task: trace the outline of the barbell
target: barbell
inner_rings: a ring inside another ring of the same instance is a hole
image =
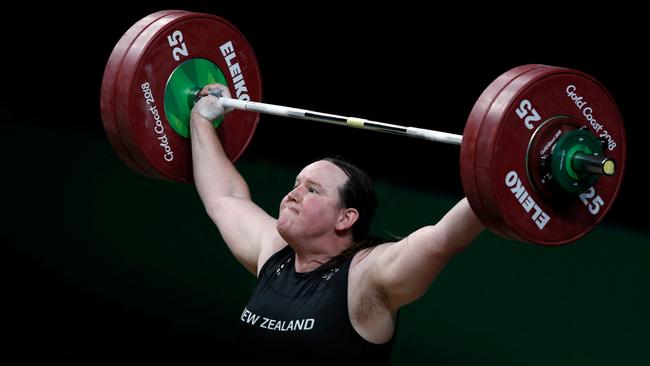
[[[222,104],[234,110],[213,122],[228,158],[235,163],[250,142],[262,113],[329,123],[460,145],[460,172],[464,191],[472,208],[483,223],[499,235],[511,239],[546,245],[558,245],[573,242],[591,231],[603,218],[614,202],[621,184],[626,162],[625,135],[621,114],[610,93],[592,76],[577,70],[537,64],[519,66],[505,72],[487,87],[471,110],[462,135],[337,115],[278,105],[262,103],[262,84],[257,60],[247,40],[231,23],[215,15],[177,10],[165,10],[148,15],[137,22],[124,34],[112,51],[104,71],[101,93],[102,120],[111,145],[122,160],[135,171],[150,177],[182,182],[192,182],[191,144],[189,138],[189,114],[201,88],[206,84],[219,83],[228,86],[233,98],[219,97]]]

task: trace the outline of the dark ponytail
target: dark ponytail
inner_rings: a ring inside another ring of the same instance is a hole
[[[354,208],[359,212],[359,217],[352,227],[352,234],[355,243],[323,266],[329,268],[335,266],[343,260],[350,258],[361,250],[378,245],[386,241],[383,239],[370,235],[370,225],[378,203],[371,178],[363,171],[354,165],[342,159],[338,158],[329,157],[321,160],[327,161],[334,164],[344,171],[348,178],[347,182],[339,189],[340,205],[347,208]]]

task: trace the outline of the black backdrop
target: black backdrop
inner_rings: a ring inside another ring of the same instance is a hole
[[[101,74],[113,46],[131,25],[149,13],[163,9],[180,9],[213,13],[224,17],[241,30],[254,48],[262,73],[264,101],[298,107],[462,134],[467,115],[482,90],[501,73],[519,64],[538,63],[579,69],[599,79],[611,93],[620,107],[627,131],[628,164],[622,191],[606,221],[645,228],[644,215],[626,213],[647,200],[641,174],[644,136],[647,131],[645,89],[648,79],[641,54],[644,24],[636,20],[634,9],[566,7],[520,8],[506,15],[506,9],[439,7],[404,1],[398,4],[354,6],[345,2],[288,3],[192,2],[113,2],[75,9],[64,5],[13,12],[23,20],[21,26],[8,26],[9,41],[3,58],[10,63],[5,70],[2,104],[3,123],[36,125],[59,129],[87,129],[102,134],[99,104]],[[353,159],[374,174],[420,187],[462,194],[458,166],[458,148],[405,138],[264,116],[247,156],[271,155],[279,161],[301,163],[328,154],[352,155],[361,148],[367,151]]]

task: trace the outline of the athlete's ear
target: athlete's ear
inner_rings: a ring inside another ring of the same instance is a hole
[[[335,228],[338,231],[342,231],[347,229],[353,226],[353,225],[357,220],[359,216],[358,211],[354,208],[342,208]]]

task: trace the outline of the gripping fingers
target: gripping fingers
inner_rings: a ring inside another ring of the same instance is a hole
[[[221,84],[208,84],[199,92],[199,99],[194,106],[194,110],[202,116],[210,121],[213,121],[231,110],[223,107],[219,101],[219,97],[226,97],[230,98],[231,96],[230,92],[226,86]]]
[[[221,104],[218,98],[212,95],[208,95],[203,97],[194,105],[193,109],[206,119],[210,121],[213,121],[228,112]]]

